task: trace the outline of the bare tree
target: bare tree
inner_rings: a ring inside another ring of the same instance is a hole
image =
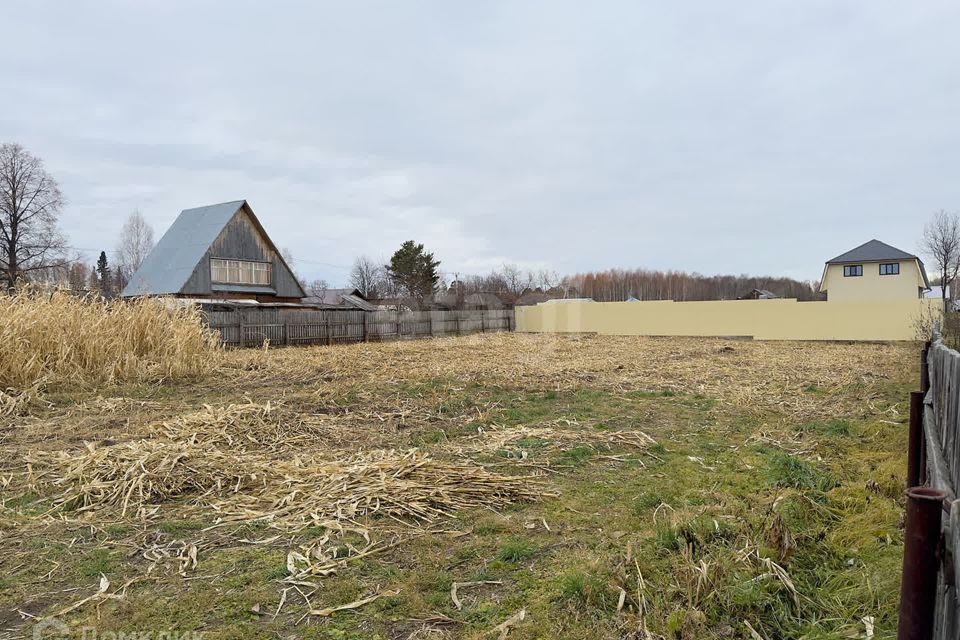
[[[295,268],[296,260],[290,249],[286,247],[282,247],[280,250],[280,254],[283,260],[289,268],[291,272],[304,289],[305,292],[309,295],[314,295],[310,293],[310,286],[308,286],[304,275]],[[325,284],[324,289],[327,288]]]
[[[941,210],[936,212],[930,221],[925,225],[921,247],[922,251],[934,262],[934,266],[940,272],[941,291],[943,299],[947,299],[947,287],[953,283],[960,271],[960,220],[956,214]]]
[[[315,279],[309,283],[306,288],[306,293],[312,297],[323,298],[329,288],[328,282],[323,279]]]
[[[78,259],[69,263],[68,270],[68,281],[70,289],[75,292],[81,292],[86,290],[88,281],[87,276],[90,269],[89,265]]]
[[[559,274],[555,271],[547,269],[541,269],[533,276],[536,286],[540,287],[544,292],[558,286],[561,281]]]
[[[0,245],[0,267],[3,271],[2,278],[9,290],[15,287],[19,279],[26,277],[31,273],[65,262],[63,255],[66,242],[57,225],[64,200],[57,183],[46,171],[41,160],[28,152],[18,144],[1,144],[0,149]]]
[[[349,275],[349,282],[351,286],[359,291],[365,298],[370,299],[378,298],[385,294],[384,283],[387,278],[385,271],[381,263],[373,260],[365,254],[355,259]]]
[[[154,232],[152,227],[145,219],[139,210],[135,210],[128,217],[121,230],[116,252],[117,277],[125,284],[133,275],[153,248],[154,244]]]
[[[524,290],[532,285],[533,279],[530,273],[524,273],[522,269],[514,264],[504,263],[499,271],[499,275],[502,279],[507,292],[514,296],[519,296]]]

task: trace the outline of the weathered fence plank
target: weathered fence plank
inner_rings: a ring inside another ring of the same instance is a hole
[[[203,311],[207,325],[220,332],[221,340],[227,346],[260,346],[267,340],[272,344],[294,345],[305,344],[331,344],[351,342],[394,340],[484,332],[512,331],[514,326],[513,310],[397,311],[374,311],[327,309],[291,309],[290,308],[240,309],[233,311]]]
[[[947,496],[943,503],[944,512],[941,524],[943,541],[931,541],[932,549],[943,546],[937,579],[936,605],[932,623],[932,640],[955,640],[960,637],[960,599],[957,592],[956,580],[960,573],[960,502],[957,498],[957,492],[960,487],[960,353],[947,347],[938,333],[934,332],[922,365],[922,377],[929,376],[929,387],[924,398],[922,423],[923,431],[921,459],[926,483],[930,488],[943,491]]]

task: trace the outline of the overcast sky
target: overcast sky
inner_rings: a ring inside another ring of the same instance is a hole
[[[141,210],[160,237],[182,208],[246,198],[278,246],[290,248],[302,274],[343,285],[354,256],[386,257],[405,239],[415,239],[434,251],[445,272],[481,273],[504,262],[568,273],[618,266],[819,278],[823,261],[874,237],[914,253],[924,222],[936,208],[960,209],[960,2],[839,1],[637,2],[404,1],[362,2],[56,2],[3,0],[0,45],[0,142],[18,142],[43,159],[69,199],[61,221],[73,245],[92,255],[114,247],[121,223],[133,209]]]

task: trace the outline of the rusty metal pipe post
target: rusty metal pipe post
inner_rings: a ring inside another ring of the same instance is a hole
[[[906,528],[904,542],[904,559],[902,576],[898,640],[930,640],[933,629],[936,599],[943,502],[947,495],[944,491],[923,487],[914,487],[907,490]]]
[[[924,394],[920,392],[911,392],[910,397],[909,430],[907,476],[907,489],[920,485],[922,456],[924,436],[923,427],[923,402]]]

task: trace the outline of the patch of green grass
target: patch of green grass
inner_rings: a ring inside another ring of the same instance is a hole
[[[530,558],[534,556],[536,552],[536,547],[528,540],[524,538],[512,538],[503,545],[498,552],[497,557],[499,560],[507,562],[519,562]]]
[[[650,391],[638,390],[629,392],[625,395],[629,398],[634,399],[653,399],[667,397],[675,397],[677,393],[671,390],[655,391]]]
[[[200,530],[207,526],[204,522],[185,520],[177,520],[173,521],[162,521],[157,526],[160,531],[172,535],[181,535],[187,532],[194,532]]]
[[[435,431],[431,431],[420,435],[415,442],[417,444],[437,444],[448,440],[447,434],[442,430],[437,430]]]
[[[80,575],[87,577],[94,577],[103,574],[108,574],[112,572],[114,568],[114,560],[109,550],[102,548],[98,548],[93,550],[82,558],[77,565],[77,570]]]
[[[670,551],[676,551],[680,549],[681,542],[678,529],[666,521],[659,521],[656,526],[655,531],[655,540],[658,547]]]
[[[534,437],[526,437],[513,441],[515,445],[524,449],[540,449],[550,444],[550,441],[542,438]]]
[[[652,491],[648,491],[640,494],[633,503],[632,510],[635,516],[648,517],[650,512],[664,502],[663,498],[658,492]]]
[[[119,524],[110,524],[103,527],[104,532],[108,537],[115,538],[123,537],[131,532],[132,528],[128,526]]]
[[[552,464],[561,465],[568,465],[570,466],[577,465],[591,458],[596,454],[596,450],[592,447],[588,446],[577,446],[562,452],[552,460]]]
[[[768,474],[771,481],[778,486],[789,487],[804,490],[811,490],[825,492],[835,487],[837,483],[831,475],[821,471],[796,456],[780,452],[775,454],[769,463]]]
[[[832,419],[834,420],[807,422],[798,426],[797,431],[804,433],[817,433],[829,436],[846,436],[850,435],[851,426],[848,421],[840,419]]]
[[[504,523],[499,520],[492,517],[488,517],[478,521],[473,528],[474,533],[481,536],[494,535],[501,532],[505,529]]]
[[[606,612],[612,609],[616,603],[616,597],[610,585],[596,575],[577,569],[564,571],[556,580],[555,600],[574,605],[585,610],[600,613]]]

